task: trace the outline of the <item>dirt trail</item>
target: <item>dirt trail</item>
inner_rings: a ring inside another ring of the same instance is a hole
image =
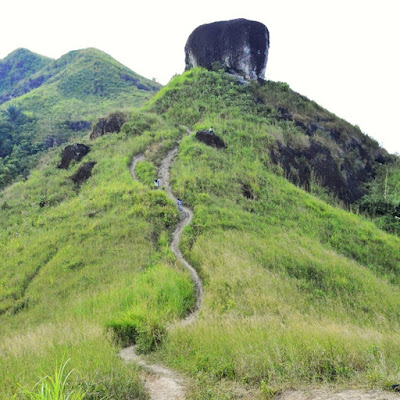
[[[200,310],[203,298],[203,288],[202,283],[195,269],[184,259],[180,250],[179,249],[179,245],[183,229],[187,225],[193,220],[193,212],[188,208],[182,205],[181,218],[175,229],[170,247],[172,251],[185,268],[189,271],[195,287],[196,297],[196,304],[193,312],[180,323],[184,325],[193,321],[196,317],[199,310]],[[162,161],[159,171],[159,175],[161,186],[164,184],[167,195],[177,203],[177,199],[173,194],[170,186],[169,173],[171,167],[178,150],[177,148],[172,149]]]
[[[130,346],[121,350],[120,355],[123,360],[128,363],[135,363],[144,368],[140,375],[151,400],[185,400],[185,394],[183,383],[183,379],[172,371],[159,364],[149,364],[140,356],[136,354],[134,346]]]
[[[336,392],[320,389],[322,390],[298,391],[287,391],[282,394],[278,396],[277,400],[399,400],[400,397],[399,393],[379,391],[376,390],[366,391],[352,389],[350,390],[344,390]]]
[[[185,400],[184,380],[177,374],[171,370],[159,364],[152,364],[147,362],[140,356],[136,354],[134,346],[132,346],[121,350],[120,354],[121,358],[127,362],[133,362],[140,365],[143,369],[141,373],[141,377],[149,394],[151,400]],[[352,390],[333,391],[321,389],[304,391],[290,390],[284,392],[276,397],[276,400],[400,400],[400,394],[395,392]],[[177,258],[190,273],[195,286],[196,296],[196,304],[193,312],[178,324],[182,326],[193,322],[200,310],[203,298],[203,290],[202,283],[196,271],[183,257],[179,249],[179,244],[183,228],[192,221],[193,215],[191,210],[183,206],[181,213],[181,218],[175,229],[170,247]],[[179,149],[173,148],[162,161],[159,171],[160,187],[164,186],[167,195],[177,203],[177,198],[173,195],[170,184],[170,169],[178,150]],[[136,179],[135,169],[137,162],[141,161],[145,158],[143,154],[139,154],[133,158],[130,168],[132,178]]]
[[[144,369],[141,373],[141,377],[149,394],[151,400],[185,400],[184,382],[175,372],[159,364],[151,364],[147,362],[135,352],[135,346],[131,346],[120,350],[120,356],[125,362],[138,364]],[[183,206],[180,220],[175,229],[170,247],[172,251],[183,266],[189,271],[194,284],[196,296],[196,304],[192,312],[183,320],[178,323],[182,326],[194,322],[202,304],[203,296],[203,288],[202,283],[196,271],[183,257],[179,249],[179,245],[183,229],[187,225],[192,221],[193,213],[189,208]],[[167,195],[177,203],[177,199],[173,194],[170,186],[169,177],[169,171],[179,148],[176,147],[168,153],[166,157],[162,160],[159,170],[160,187],[164,186]],[[143,154],[139,154],[133,158],[130,168],[130,172],[133,179],[137,179],[135,172],[137,162],[141,161],[145,158]]]
[[[137,177],[135,172],[136,164],[139,162],[144,160],[145,158],[144,154],[140,154],[134,157],[133,158],[129,169],[133,180],[137,180]]]

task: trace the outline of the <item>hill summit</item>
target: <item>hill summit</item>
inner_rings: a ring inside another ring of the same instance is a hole
[[[23,95],[46,84],[55,84],[62,95],[70,97],[79,98],[88,96],[111,97],[126,91],[133,87],[145,91],[157,91],[161,86],[155,82],[142,77],[132,71],[115,60],[107,54],[95,48],[88,48],[80,50],[75,50],[68,53],[56,60],[52,60],[35,54],[25,49],[16,50],[0,62],[0,89],[0,103],[5,102]]]
[[[12,93],[21,81],[29,78],[47,65],[52,62],[52,59],[36,54],[26,49],[21,48],[10,53],[7,57],[0,61],[0,104],[12,98]]]

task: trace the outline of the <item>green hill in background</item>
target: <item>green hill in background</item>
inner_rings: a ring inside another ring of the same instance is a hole
[[[0,61],[0,103],[3,103],[11,98],[11,94],[20,83],[26,80],[29,80],[34,74],[53,61],[50,58],[44,57],[29,51],[29,50],[20,48],[9,54],[7,57]]]
[[[63,359],[70,358],[69,366],[79,371],[69,385],[86,390],[90,399],[99,399],[108,394],[112,399],[146,399],[135,369],[124,365],[117,354],[121,344],[137,342],[139,349],[184,374],[191,384],[188,399],[268,398],[285,388],[336,387],[364,387],[386,389],[399,380],[400,345],[397,337],[400,326],[400,239],[379,229],[372,221],[350,212],[366,196],[374,196],[388,175],[379,172],[382,166],[393,172],[385,187],[395,202],[397,160],[356,128],[291,90],[286,84],[271,82],[242,85],[222,72],[194,69],[176,77],[140,109],[132,110],[120,132],[90,140],[86,135],[81,141],[92,148],[82,161],[71,164],[70,169],[59,169],[60,149],[50,148],[26,181],[12,184],[0,193],[0,356],[0,397],[6,399],[19,392],[19,385],[33,387],[39,373],[50,373]],[[197,320],[191,325],[173,327],[173,322],[184,317],[194,304],[191,278],[167,247],[180,213],[162,189],[152,185],[162,158],[177,145],[179,151],[170,175],[173,191],[194,213],[194,220],[184,231],[180,250],[200,274],[204,285],[204,303]],[[212,127],[226,147],[218,149],[199,141],[188,129],[194,132]],[[78,186],[71,178],[84,163],[95,163],[89,180]],[[128,169],[133,156],[143,152],[146,158],[135,168],[139,181],[133,181]],[[38,89],[54,86],[52,93],[62,93],[68,69],[62,69],[65,76]],[[72,53],[68,56],[84,64],[86,56]],[[29,104],[33,91],[20,98],[21,104]]]
[[[149,99],[162,85],[140,76],[121,64],[105,53],[93,48],[69,52],[56,61],[36,55],[24,49],[16,50],[0,62],[0,136],[0,187],[4,187],[19,177],[26,177],[44,150],[72,139],[84,136],[90,130],[91,124],[101,116],[117,109],[122,110],[139,106]]]

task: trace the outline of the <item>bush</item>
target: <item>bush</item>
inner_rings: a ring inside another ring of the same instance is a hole
[[[160,318],[154,317],[150,317],[140,326],[138,334],[137,343],[137,351],[140,355],[140,353],[145,354],[155,350],[161,345],[166,336],[167,332],[165,323],[162,322]]]
[[[181,318],[189,312],[194,306],[194,295],[192,283],[188,277],[168,267],[159,264],[149,268],[134,281],[130,298],[127,300],[128,308],[121,314],[120,318],[110,322],[108,326],[112,333],[114,340],[120,345],[125,346],[137,344],[138,353],[149,353],[161,345],[167,333],[166,327],[168,322],[176,318]]]

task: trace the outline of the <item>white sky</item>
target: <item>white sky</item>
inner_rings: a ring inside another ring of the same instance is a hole
[[[400,89],[400,64],[399,43],[400,37],[399,0],[245,0],[115,0],[111,1],[91,0],[4,0],[1,5],[0,24],[0,60],[20,46],[51,58],[57,58],[71,50],[94,47],[106,52],[139,74],[166,84],[173,75],[184,71],[184,46],[189,35],[200,24],[236,18],[247,18],[264,23],[269,29],[271,42],[266,75],[267,79],[286,82],[295,90],[313,100],[330,111],[354,124],[358,124],[363,132],[369,134],[391,153],[400,153],[399,103]]]

